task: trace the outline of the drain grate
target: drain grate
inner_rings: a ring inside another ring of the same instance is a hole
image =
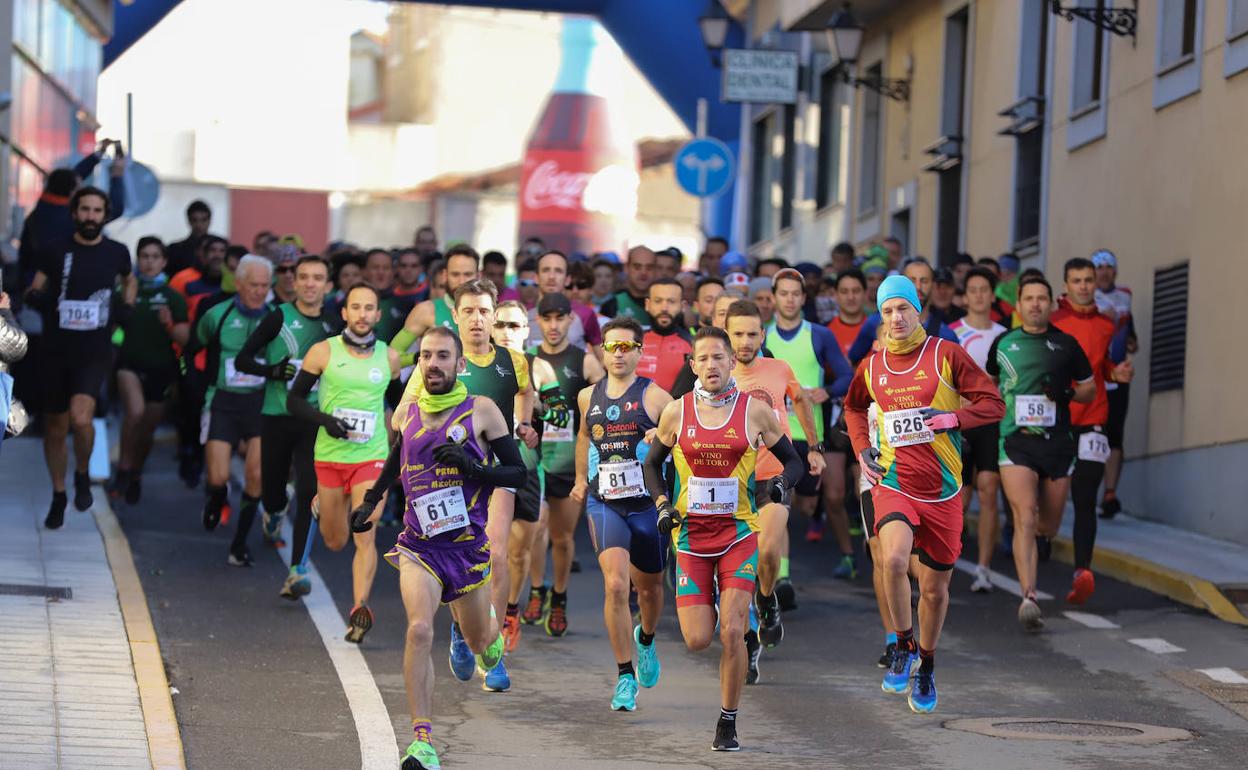
[[[1091,720],[1075,720],[1055,718],[981,718],[951,720],[944,723],[945,728],[1005,739],[1122,743],[1145,745],[1174,741],[1195,739],[1196,735],[1188,730],[1135,723],[1111,722]]]
[[[64,600],[72,599],[72,590],[67,587],[58,587],[38,585],[4,584],[0,584],[0,595],[27,596],[42,596],[49,599]]]

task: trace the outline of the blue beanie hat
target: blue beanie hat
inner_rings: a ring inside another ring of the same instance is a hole
[[[736,272],[748,272],[748,260],[744,255],[736,251],[728,251],[720,258],[719,265],[719,271],[721,276]]]
[[[919,296],[915,287],[911,280],[901,275],[893,275],[884,279],[879,286],[877,294],[877,307],[882,307],[887,300],[898,298],[905,299],[915,308],[916,312],[922,312]]]

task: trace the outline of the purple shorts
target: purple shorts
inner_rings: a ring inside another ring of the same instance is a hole
[[[487,538],[482,537],[474,541],[432,547],[405,529],[400,535],[396,544],[384,557],[392,566],[399,568],[400,558],[405,557],[424,567],[438,580],[442,587],[441,602],[447,604],[466,595],[473,590],[487,585],[491,580],[490,559],[490,544]]]

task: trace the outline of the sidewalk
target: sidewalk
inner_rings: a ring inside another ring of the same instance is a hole
[[[63,528],[51,532],[41,526],[50,496],[40,441],[33,439],[5,440],[0,457],[0,617],[0,693],[0,768],[181,767],[181,749],[169,695],[154,638],[143,640],[142,626],[152,627],[128,548],[98,485],[94,512],[79,513],[70,505]]]

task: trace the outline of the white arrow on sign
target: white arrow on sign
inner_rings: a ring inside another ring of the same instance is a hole
[[[689,154],[682,159],[682,165],[698,174],[697,189],[699,193],[705,193],[707,189],[708,173],[722,170],[726,166],[726,162],[720,155],[713,155],[708,158],[699,158]]]

